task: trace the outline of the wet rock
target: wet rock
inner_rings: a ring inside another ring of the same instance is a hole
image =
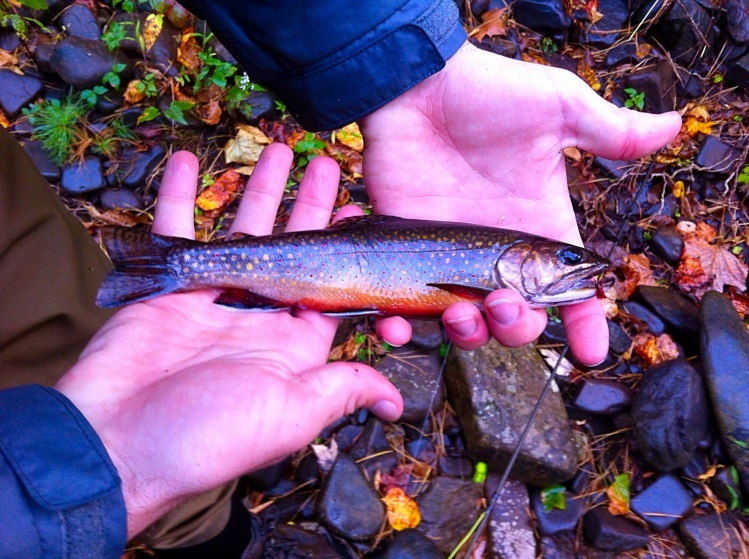
[[[316,485],[320,477],[320,473],[317,459],[314,453],[308,453],[299,463],[295,472],[295,480],[300,485],[304,484],[308,487],[314,488]]]
[[[388,354],[377,364],[376,369],[395,385],[401,393],[404,401],[404,412],[400,421],[417,424],[423,421],[431,411],[435,412],[442,407],[444,400],[444,391],[439,381],[442,361],[438,351],[434,350],[427,353],[420,351],[414,351],[404,347],[395,349],[392,353]]]
[[[744,44],[749,43],[749,1],[745,0],[726,0],[722,5],[726,13],[726,30],[733,40],[739,43]]]
[[[681,360],[672,360],[652,367],[644,372],[639,391],[635,396],[632,407],[633,434],[638,448],[647,462],[654,468],[660,471],[672,471],[686,465],[691,459],[699,443],[709,429],[709,415],[707,399],[702,378],[697,370],[690,364]]]
[[[102,171],[102,163],[97,157],[87,157],[81,162],[76,162],[66,165],[62,169],[60,186],[63,190],[71,194],[83,194],[93,192],[99,190],[104,187],[105,183]]]
[[[257,125],[261,119],[266,119],[270,120],[279,114],[276,104],[277,98],[272,92],[266,91],[251,91],[248,95],[239,105],[238,110],[248,124]]]
[[[692,496],[675,475],[664,475],[659,478],[651,485],[632,499],[630,505],[632,510],[647,522],[651,529],[657,532],[664,530],[675,524],[682,517],[692,509]]]
[[[565,505],[565,509],[553,508],[547,512],[544,506],[541,490],[535,489],[531,493],[531,507],[536,517],[538,530],[543,535],[552,535],[563,531],[574,530],[578,522],[585,512],[585,507],[582,499],[575,498],[575,495],[567,491],[564,492]]]
[[[608,159],[598,156],[594,157],[594,163],[602,170],[608,173],[612,178],[621,178],[627,169],[629,169],[632,165],[631,161],[613,160]]]
[[[438,477],[433,480],[427,490],[416,498],[422,518],[418,530],[434,541],[439,549],[444,553],[449,553],[466,534],[477,518],[481,510],[481,503],[482,495],[481,486],[471,481],[467,481],[445,477]]]
[[[366,456],[389,450],[390,446],[388,442],[382,421],[374,417],[370,417],[366,423],[363,430],[352,447],[349,449],[348,453],[353,459],[357,461]]]
[[[670,265],[675,267],[679,264],[684,247],[683,237],[672,227],[660,227],[654,231],[650,240],[650,246],[654,253]]]
[[[10,52],[14,51],[17,48],[22,44],[20,39],[18,35],[14,30],[10,29],[0,29],[0,49]]]
[[[518,46],[511,41],[497,37],[487,37],[482,38],[481,43],[476,43],[472,41],[475,46],[482,50],[510,58],[518,58]]]
[[[340,452],[324,484],[318,503],[318,511],[321,523],[332,531],[342,536],[355,541],[363,541],[376,536],[384,519],[384,506],[376,492],[353,459],[345,453]]]
[[[177,65],[173,63],[177,55],[177,50],[180,44],[181,31],[165,18],[161,31],[153,44],[145,54],[147,60],[162,72],[169,76],[176,77],[178,73]],[[127,35],[120,43],[121,48],[143,55],[142,45],[137,33],[137,29],[144,29],[146,14],[131,14],[119,12],[112,19],[113,23],[123,24]]]
[[[632,390],[620,382],[609,380],[592,378],[583,381],[580,388],[572,403],[578,408],[589,413],[596,414],[612,415],[625,410],[630,406],[632,399]]]
[[[497,502],[488,519],[488,536],[489,540],[487,548],[489,559],[535,559],[536,544],[530,517],[528,513],[528,489],[523,483],[513,480],[508,480],[504,487],[501,497]]]
[[[666,287],[648,286],[641,285],[636,288],[636,296],[648,306],[657,316],[661,318],[676,336],[687,340],[696,342],[699,337],[699,328],[698,309],[688,300],[676,292]]]
[[[616,66],[625,63],[634,63],[638,61],[637,50],[637,44],[633,41],[627,41],[618,44],[608,50],[606,60],[606,66]]]
[[[622,517],[613,515],[603,507],[596,507],[585,514],[583,522],[584,532],[589,541],[598,549],[614,551],[622,551],[640,548],[647,546],[649,538],[646,530],[639,525]]]
[[[622,354],[629,350],[632,344],[632,339],[620,325],[610,320],[607,320],[607,324],[609,332],[609,347],[610,351],[618,355]]]
[[[519,0],[513,4],[513,14],[516,21],[523,25],[534,29],[565,30],[571,25],[571,18],[567,13],[561,0]]]
[[[652,65],[635,71],[628,74],[623,83],[623,88],[632,88],[644,94],[645,106],[645,111],[659,114],[674,110],[676,103],[675,86],[676,82],[672,64],[666,60],[661,60]]]
[[[474,470],[474,464],[468,457],[440,456],[438,460],[438,467],[440,475],[468,479],[472,478]]]
[[[124,95],[119,92],[109,90],[102,95],[98,96],[95,107],[98,112],[109,115],[124,105]]]
[[[689,551],[697,559],[723,559],[731,557],[739,557],[743,546],[737,534],[737,521],[731,513],[721,514],[710,512],[704,515],[694,514],[689,516],[679,524],[677,530],[683,542]]]
[[[373,480],[377,474],[377,472],[384,473],[391,473],[399,463],[399,456],[393,449],[379,454],[365,457],[360,461],[360,465],[364,470],[368,479]]]
[[[9,118],[13,118],[18,115],[22,108],[26,106],[40,94],[43,86],[41,81],[34,77],[27,75],[19,75],[7,69],[0,69],[0,107]]]
[[[143,209],[144,205],[141,199],[132,191],[125,189],[108,190],[103,191],[100,196],[101,205],[104,209],[109,210],[117,208],[132,209]]]
[[[711,173],[720,174],[728,174],[735,165],[740,156],[741,152],[732,146],[722,142],[716,136],[707,136],[695,159],[696,165]]]
[[[501,471],[507,464],[547,379],[548,369],[532,345],[512,349],[503,347],[493,340],[481,348],[473,351],[454,350],[450,352],[445,374],[448,395],[466,439],[470,457],[484,461],[492,471]],[[576,452],[564,407],[558,392],[552,390],[547,395],[531,427],[513,470],[514,477],[528,483],[544,486],[570,479],[576,472]]]
[[[104,75],[112,70],[115,63],[124,63],[129,64],[123,55],[115,55],[109,52],[104,42],[90,40],[77,37],[67,37],[56,46],[50,58],[50,66],[60,77],[67,84],[79,89],[91,88],[100,84]],[[120,73],[121,79],[126,83],[132,73],[132,66]]]
[[[335,433],[335,439],[339,449],[344,451],[348,451],[358,438],[363,431],[363,427],[356,425],[344,425]]]
[[[87,7],[81,4],[73,4],[62,12],[59,16],[58,23],[64,28],[67,35],[92,40],[97,40],[101,38],[101,31],[94,15]]]
[[[430,350],[438,348],[445,339],[440,321],[436,320],[423,320],[411,319],[410,322],[412,329],[412,336],[409,344],[414,347],[425,350]]]
[[[270,465],[266,467],[247,474],[246,479],[252,488],[258,491],[265,492],[269,490],[280,482],[287,471],[291,462],[291,457],[288,457],[278,462]]]
[[[58,43],[51,37],[46,34],[41,33],[36,35],[32,43],[31,52],[34,60],[39,71],[47,73],[53,73],[50,63],[52,55]]]
[[[60,176],[60,170],[58,166],[52,162],[43,147],[41,142],[33,140],[24,142],[23,147],[34,163],[42,176],[49,181],[56,181]]]
[[[125,150],[122,155],[123,162],[119,165],[116,173],[123,186],[133,188],[142,186],[164,158],[166,154],[165,148],[158,143],[144,152],[129,150]]]
[[[419,461],[431,465],[435,464],[436,459],[436,449],[434,443],[429,439],[425,437],[420,437],[407,442],[404,447],[408,455],[409,455],[415,458]]]
[[[432,541],[417,530],[413,529],[408,529],[396,532],[392,541],[380,552],[373,555],[371,559],[443,559],[446,557]]]
[[[736,85],[745,89],[749,89],[749,52],[740,57],[729,66],[725,75],[726,79]]]
[[[543,559],[569,559],[573,557],[577,557],[579,549],[578,538],[576,534],[569,532],[561,532],[550,536],[542,536],[540,545]]]
[[[749,490],[749,448],[744,448],[749,440],[749,401],[746,397],[749,391],[749,335],[743,322],[728,299],[718,292],[708,291],[701,300],[700,317],[701,332],[700,353],[706,381],[722,438],[736,467],[745,490]]]
[[[603,49],[607,48],[613,45],[619,35],[621,30],[626,27],[626,22],[629,16],[629,9],[628,0],[600,0],[598,4],[598,11],[603,14],[603,17],[589,28],[582,39],[582,41],[592,46]]]
[[[656,336],[663,334],[665,331],[665,323],[654,313],[642,305],[634,301],[622,301],[619,306],[626,314],[643,322],[647,325],[648,331],[652,334]]]
[[[301,557],[313,557],[317,559],[340,559],[347,556],[340,553],[336,548],[331,537],[324,528],[313,522],[306,522],[293,525],[278,523],[271,532],[267,535],[262,555],[263,559],[287,559],[294,556]]]
[[[670,53],[677,62],[689,63],[704,44],[704,37],[711,46],[714,40],[714,34],[711,15],[695,0],[683,0],[677,4],[673,4],[665,15],[659,18],[651,33]],[[635,16],[635,20],[640,21],[652,7],[654,2],[651,1],[640,10],[640,14]],[[658,5],[662,4],[662,0],[654,0]],[[658,12],[657,8],[652,11],[651,15]]]

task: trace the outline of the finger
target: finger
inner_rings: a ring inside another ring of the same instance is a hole
[[[540,336],[547,324],[547,314],[545,309],[531,309],[520,295],[514,291],[507,289],[500,289],[490,294],[485,300],[485,312],[490,331],[499,342],[508,347],[517,347],[532,342]]]
[[[366,365],[355,363],[338,362],[327,365],[314,372],[305,375],[304,380],[316,386],[320,396],[315,403],[306,405],[318,406],[317,410],[311,409],[311,413],[325,418],[323,425],[327,425],[345,415],[351,414],[358,409],[366,408],[385,420],[394,421],[403,413],[403,400],[398,390],[384,377],[374,369]]]
[[[275,142],[264,149],[248,182],[234,221],[228,235],[239,232],[254,235],[265,235],[271,233],[274,225],[279,205],[282,198],[293,159],[293,154],[288,146]]]
[[[617,160],[631,160],[650,154],[670,142],[679,132],[682,124],[680,114],[673,112],[655,115],[617,107],[601,98],[582,82],[575,78],[579,86],[573,89],[579,94],[566,96],[563,100],[565,108],[565,122],[571,134],[567,139],[566,146],[576,146],[606,158]]]
[[[486,322],[483,316],[479,310],[475,305],[468,303],[456,303],[448,308],[443,314],[442,319],[448,338],[460,348],[466,350],[472,350],[482,346],[490,340],[490,334]]]
[[[363,210],[359,207],[353,204],[349,204],[344,206],[334,215],[333,219],[333,223],[337,223],[337,222],[347,218],[353,217],[360,216],[364,214]]]
[[[576,304],[560,308],[560,314],[564,323],[571,351],[576,358],[584,364],[590,366],[598,364],[604,360],[608,352],[608,328],[601,303],[596,298]]]
[[[338,165],[333,159],[326,157],[316,157],[310,161],[301,182],[290,218],[285,231],[298,231],[324,228],[328,225],[337,195],[340,178],[340,169]]]
[[[375,326],[376,331],[383,340],[392,346],[399,347],[405,344],[411,339],[412,331],[411,323],[401,317],[394,316],[376,320]]]
[[[186,151],[178,151],[171,156],[167,162],[163,176],[154,213],[153,230],[156,234],[194,239],[195,235],[194,222],[194,211],[199,169],[198,161],[194,154]]]

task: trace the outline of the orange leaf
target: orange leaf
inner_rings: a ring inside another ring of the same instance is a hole
[[[578,61],[577,72],[578,76],[582,78],[594,91],[599,91],[601,88],[601,84],[597,77],[595,72],[585,60],[582,59]]]
[[[138,103],[140,101],[145,97],[145,91],[139,90],[138,86],[142,81],[137,79],[129,82],[124,93],[124,98],[127,103],[132,104]]]
[[[217,125],[221,118],[222,112],[218,99],[212,99],[206,103],[199,105],[195,112],[200,120],[209,125]]]
[[[419,525],[421,518],[420,512],[417,503],[399,487],[392,487],[382,499],[386,507],[388,522],[394,530],[399,531],[409,528],[414,528]]]
[[[357,123],[351,123],[338,131],[335,136],[337,141],[359,153],[363,152],[364,144],[362,134]]]
[[[478,42],[482,41],[484,37],[503,36],[507,34],[508,13],[508,7],[506,7],[486,11],[482,16],[482,24],[475,28],[472,33]]]
[[[177,59],[186,69],[191,70],[200,67],[200,60],[198,56],[199,52],[201,52],[201,48],[196,39],[192,28],[186,28],[182,34],[182,40],[177,52]]]
[[[203,211],[217,213],[224,209],[234,198],[241,184],[242,178],[238,173],[230,169],[225,172],[211,185],[200,193],[196,200],[196,205]]]
[[[634,351],[646,362],[649,367],[660,363],[678,358],[679,354],[678,348],[669,335],[665,334],[656,337],[648,333],[636,335],[634,341]]]
[[[7,129],[10,125],[10,123],[7,117],[2,109],[0,109],[0,126]]]
[[[702,105],[696,105],[687,112],[687,119],[684,125],[684,129],[689,136],[693,137],[700,133],[708,135],[712,133],[712,126],[716,123],[711,121],[707,108]]]

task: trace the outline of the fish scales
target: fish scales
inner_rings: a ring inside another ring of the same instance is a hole
[[[534,306],[565,303],[593,296],[596,278],[609,265],[604,259],[577,247],[515,231],[464,224],[402,219],[384,216],[365,216],[344,221],[328,229],[243,238],[226,242],[203,243],[128,232],[106,233],[105,244],[115,267],[102,286],[97,301],[101,306],[116,306],[165,293],[213,287],[230,291],[220,297],[220,303],[252,308],[304,307],[331,313],[368,312],[414,316],[438,316],[451,304],[462,300],[479,304],[489,292],[499,287],[514,287]]]

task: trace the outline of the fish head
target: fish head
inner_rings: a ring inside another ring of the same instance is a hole
[[[563,243],[544,240],[532,240],[514,244],[502,252],[495,263],[494,278],[498,286],[510,288],[518,291],[533,308],[571,304],[596,296],[602,288],[609,287],[613,282],[613,277],[603,277],[610,264],[609,261],[583,248]]]

